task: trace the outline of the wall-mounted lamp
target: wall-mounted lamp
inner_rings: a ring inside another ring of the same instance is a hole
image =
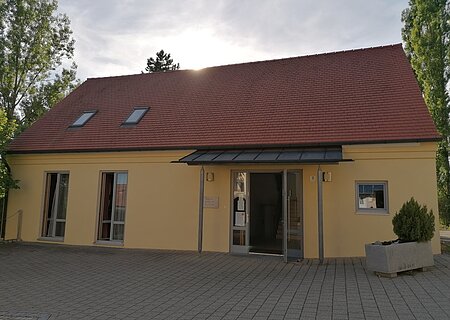
[[[323,174],[323,181],[326,182],[331,182],[332,180],[332,176],[331,172],[325,172],[321,173]]]
[[[206,181],[210,182],[214,181],[214,173],[212,172],[207,172],[206,175]]]

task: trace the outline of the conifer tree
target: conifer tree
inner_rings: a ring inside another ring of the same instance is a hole
[[[170,53],[165,53],[164,50],[160,50],[160,51],[156,53],[156,57],[155,59],[151,57],[147,60],[147,67],[144,69],[149,73],[158,72],[162,72],[174,70],[178,70],[180,68],[179,63],[173,63],[173,59],[171,57]]]

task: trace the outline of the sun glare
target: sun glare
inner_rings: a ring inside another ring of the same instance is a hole
[[[191,30],[187,30],[176,37],[174,43],[176,44],[175,51],[182,53],[184,62],[184,68],[189,69],[199,70],[203,68],[217,64],[217,62],[222,60],[227,51],[229,51],[228,44],[222,41],[221,39],[214,35],[213,31],[208,29],[202,29],[198,30],[192,29]]]
[[[164,48],[169,48],[174,60],[180,62],[181,69],[185,69],[200,70],[206,67],[249,61],[259,58],[257,53],[249,47],[240,46],[225,40],[213,30],[206,28],[201,29],[188,29],[176,35],[162,39],[164,42]]]

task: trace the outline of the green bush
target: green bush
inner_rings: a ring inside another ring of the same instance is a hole
[[[431,240],[434,234],[435,224],[433,212],[431,209],[429,213],[426,206],[421,206],[413,197],[403,205],[397,214],[396,213],[392,221],[393,225],[393,231],[398,237],[400,241],[407,242],[413,241],[424,242]]]

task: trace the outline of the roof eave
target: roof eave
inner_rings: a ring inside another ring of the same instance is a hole
[[[438,142],[443,139],[440,137],[433,137],[431,138],[393,139],[391,140],[358,140],[352,141],[330,142],[307,143],[301,144],[264,144],[242,145],[219,145],[203,146],[199,145],[185,146],[167,146],[128,148],[112,148],[90,149],[53,149],[31,150],[7,150],[7,154],[13,155],[16,154],[49,154],[72,153],[95,153],[118,152],[129,152],[152,151],[165,151],[188,150],[201,150],[224,149],[253,149],[276,148],[288,148],[311,147],[325,147],[349,145],[368,144],[384,144],[407,143],[434,142]]]

